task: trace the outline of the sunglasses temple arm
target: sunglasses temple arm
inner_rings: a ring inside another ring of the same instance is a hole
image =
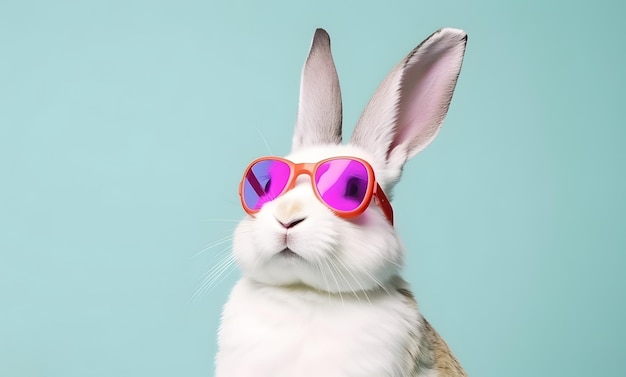
[[[253,189],[259,197],[260,197],[266,194],[265,193],[260,183],[252,171],[252,169],[250,169],[246,175],[246,178],[250,184]]]
[[[377,183],[375,190],[373,194],[376,199],[376,203],[382,210],[385,216],[393,226],[394,221],[393,220],[393,209],[387,197],[384,193],[381,187]]]

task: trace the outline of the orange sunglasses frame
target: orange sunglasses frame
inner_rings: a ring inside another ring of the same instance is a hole
[[[309,175],[314,192],[318,200],[325,205],[338,216],[344,218],[353,218],[363,213],[373,199],[376,205],[380,207],[388,221],[393,225],[393,209],[387,197],[380,186],[376,181],[373,169],[367,161],[359,158],[348,156],[341,156],[324,159],[316,163],[295,163],[284,158],[271,156],[265,156],[256,159],[249,164],[245,171],[239,186],[239,194],[242,206],[247,213],[252,216],[261,210],[249,208],[245,202],[243,192],[245,181],[251,171],[252,167],[259,162],[267,160],[275,160],[283,162],[289,166],[290,170],[290,175],[287,183],[284,188],[277,197],[294,188],[297,177],[303,174]],[[343,211],[332,208],[323,200],[314,182],[315,173],[319,167],[326,162],[339,159],[350,159],[361,163],[365,166],[368,176],[368,186],[362,203],[356,209],[349,211]]]

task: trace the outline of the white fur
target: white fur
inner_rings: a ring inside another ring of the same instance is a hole
[[[234,288],[230,299],[223,312],[223,325],[220,331],[220,353],[217,359],[217,376],[242,377],[341,377],[376,376],[403,377],[404,356],[403,347],[408,343],[409,329],[415,328],[419,314],[403,304],[398,294],[387,295],[384,291],[370,292],[369,302],[348,294],[341,298],[336,294],[330,295],[303,286],[287,287],[267,285],[244,278]]]
[[[429,363],[414,357],[433,357],[422,346],[423,319],[399,277],[403,262],[404,250],[396,231],[373,201],[364,213],[353,219],[339,218],[315,197],[308,174],[297,177],[296,187],[272,201],[265,203],[255,216],[246,216],[236,228],[233,246],[233,254],[243,276],[234,288],[224,309],[219,334],[219,351],[216,358],[216,377],[433,377],[437,374]],[[432,140],[443,120],[460,67],[466,34],[457,30],[445,29],[434,34],[401,62],[386,79],[366,109],[350,145],[338,145],[341,125],[335,118],[341,107],[327,33],[317,30],[304,71],[300,108],[292,152],[287,158],[294,162],[313,163],[332,156],[356,156],[371,163],[380,186],[389,191],[399,178],[404,162]],[[327,107],[318,104],[328,96],[309,93],[325,86],[333,87],[330,103],[334,115],[319,114]],[[433,100],[424,94],[422,88],[436,88]],[[301,220],[296,226],[286,228],[283,224]],[[280,252],[286,248],[296,254]]]
[[[237,228],[233,248],[235,257],[244,277],[235,287],[224,310],[219,336],[220,351],[217,356],[217,377],[344,376],[403,376],[404,349],[410,340],[408,334],[418,326],[419,313],[404,303],[401,295],[389,283],[398,273],[403,260],[403,249],[395,231],[376,206],[372,205],[363,215],[351,221],[338,218],[315,198],[308,176],[302,176],[293,190],[265,205],[255,217],[246,217]],[[317,161],[331,156],[348,155],[369,159],[368,154],[355,146],[325,146],[301,150],[286,157],[294,162]],[[292,229],[285,229],[274,218],[279,208],[293,206],[295,202],[302,209],[292,214],[294,218],[307,217],[302,223]],[[302,258],[283,257],[275,253],[287,246]]]

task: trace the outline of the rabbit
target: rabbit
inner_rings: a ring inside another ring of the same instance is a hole
[[[216,377],[437,377],[467,376],[445,342],[421,314],[409,286],[400,276],[405,250],[395,229],[388,198],[399,180],[405,163],[428,145],[437,134],[447,113],[464,57],[467,35],[461,29],[443,28],[432,34],[408,54],[383,80],[361,115],[348,144],[342,144],[342,107],[340,87],[330,47],[330,39],[325,29],[316,30],[302,73],[296,122],[291,153],[284,159],[305,170],[326,159],[343,156],[365,161],[372,169],[379,192],[355,215],[331,209],[314,189],[313,174],[298,174],[284,191],[267,199],[252,214],[248,213],[235,228],[232,253],[242,276],[233,288],[222,312],[215,365]]]

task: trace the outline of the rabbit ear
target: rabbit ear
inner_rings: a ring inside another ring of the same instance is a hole
[[[326,144],[340,144],[342,139],[342,105],[340,88],[337,74],[331,53],[329,36],[325,30],[317,29],[313,38],[312,44],[302,72],[297,118],[292,144],[292,151],[304,146]]]
[[[386,184],[392,185],[399,179],[403,164],[423,149],[434,139],[442,124],[448,109],[462,64],[467,37],[464,31],[447,28],[435,32],[418,46],[391,71],[378,88],[362,114],[354,131],[351,142],[370,151],[377,160],[386,163]]]

